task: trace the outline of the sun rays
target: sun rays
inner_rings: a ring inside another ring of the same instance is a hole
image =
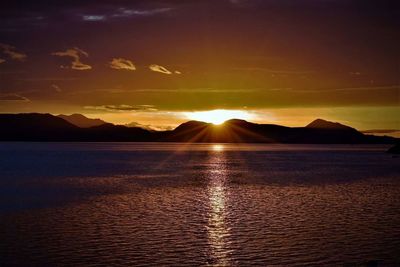
[[[239,119],[248,120],[253,118],[252,114],[246,111],[242,110],[232,110],[219,109],[215,110],[206,111],[190,112],[185,112],[184,114],[188,119],[201,121],[214,124],[215,125],[219,125],[230,119]]]

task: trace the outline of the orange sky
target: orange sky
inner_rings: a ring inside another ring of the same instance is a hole
[[[254,0],[122,1],[59,1],[55,3],[39,0],[33,4],[28,1],[6,4],[0,12],[0,113],[45,112],[56,114],[80,113],[120,124],[135,122],[160,128],[173,127],[188,119],[187,113],[214,109],[241,110],[249,113],[253,122],[274,123],[292,126],[303,126],[317,117],[341,122],[360,129],[400,129],[399,121],[400,111],[398,13],[398,1],[330,1],[314,0],[292,1]]]

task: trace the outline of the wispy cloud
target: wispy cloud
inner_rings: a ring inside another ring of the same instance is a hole
[[[359,91],[367,91],[386,90],[400,90],[400,86],[398,85],[392,85],[388,86],[373,86],[359,87],[355,87],[335,88],[329,88],[309,89],[299,89],[295,91],[310,92],[336,92]]]
[[[264,72],[272,74],[281,75],[298,75],[311,74],[316,72],[312,70],[280,70],[267,68],[261,67],[235,67],[237,68],[232,68],[232,70],[245,71],[249,71]]]
[[[114,58],[110,63],[110,67],[114,69],[121,70],[128,70],[132,71],[137,69],[136,68],[132,61],[126,59],[120,58]]]
[[[152,105],[131,105],[122,104],[118,105],[110,105],[90,106],[84,106],[84,109],[93,110],[109,111],[114,112],[118,112],[137,111],[157,111],[157,109]]]
[[[63,52],[55,52],[51,54],[51,55],[63,57],[70,57],[74,60],[71,62],[71,66],[60,66],[63,68],[70,68],[76,70],[89,70],[93,68],[89,65],[82,63],[80,58],[83,56],[87,57],[89,56],[87,52],[76,47],[67,50]]]
[[[51,82],[60,81],[74,81],[78,79],[75,77],[38,77],[36,78],[27,78],[19,79],[20,81],[35,82],[40,82],[47,81]]]
[[[63,91],[62,90],[58,85],[54,84],[51,85],[51,86],[55,91],[59,93]]]
[[[159,14],[168,13],[175,8],[169,7],[156,8],[148,9],[135,9],[124,7],[119,8],[102,13],[98,13],[92,14],[88,13],[80,15],[83,21],[92,22],[106,21],[110,19],[116,19],[142,17],[153,16]]]
[[[362,75],[361,72],[357,71],[353,72],[349,72],[350,75],[354,76],[358,76]]]
[[[0,101],[4,101],[17,102],[28,102],[31,101],[27,98],[23,96],[16,94],[0,94]]]
[[[250,7],[255,6],[260,3],[267,2],[266,0],[230,0],[230,3],[234,5],[234,6],[241,7]],[[270,2],[275,2],[275,0],[274,0]],[[278,2],[277,0],[276,2]]]
[[[104,15],[82,15],[82,20],[87,21],[95,22],[96,21],[102,21],[106,20],[107,17]]]
[[[388,90],[400,90],[400,86],[398,85],[390,85],[388,86],[377,86],[355,87],[333,88],[313,88],[309,89],[303,88],[293,88],[289,87],[285,88],[269,88],[263,89],[261,90],[276,91],[288,91],[292,92],[309,93],[331,92],[340,92],[361,91],[367,91]]]
[[[149,69],[152,71],[161,73],[169,75],[173,74],[172,73],[172,72],[166,68],[160,65],[154,64],[153,64],[149,66]]]
[[[248,93],[258,91],[261,89],[224,89],[204,88],[184,88],[180,89],[178,88],[174,89],[164,88],[165,89],[159,88],[144,88],[140,89],[136,89],[133,91],[138,92],[145,92],[166,93],[183,93],[187,94],[196,93]],[[130,92],[133,90],[124,90],[124,92]]]
[[[142,9],[137,9],[119,8],[113,15],[112,13],[112,17],[126,17],[145,16],[150,16],[158,14],[166,13],[174,9],[170,7],[166,7],[164,8]]]
[[[127,127],[137,127],[142,128],[148,130],[164,131],[169,130],[173,130],[174,127],[170,126],[163,126],[147,124],[144,124],[136,122],[131,122],[129,123],[124,125]]]
[[[2,43],[0,43],[0,48],[3,54],[7,55],[10,59],[16,60],[18,61],[22,61],[26,60],[27,56],[26,54],[22,53],[17,51],[16,48],[10,45]],[[4,60],[3,61],[4,63]]]
[[[69,94],[87,94],[88,92],[93,93],[110,93],[114,94],[137,93],[181,93],[185,94],[202,93],[243,93],[243,94],[263,91],[266,89],[260,88],[206,88],[208,87],[203,88],[199,87],[200,88],[185,88],[187,87],[179,88],[141,88],[133,89],[128,87],[126,88],[110,88],[94,89],[90,90],[86,89],[82,91],[74,91]],[[273,88],[269,90],[279,90],[282,88],[277,88],[275,89]]]

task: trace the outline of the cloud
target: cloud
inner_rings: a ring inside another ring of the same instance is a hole
[[[106,20],[106,16],[104,15],[83,15],[82,18],[85,21],[95,22],[96,21],[102,21]]]
[[[165,13],[170,11],[174,9],[173,8],[167,7],[163,8],[147,9],[133,9],[123,8],[119,8],[116,13],[112,14],[112,17],[130,17],[147,16],[151,16],[153,15]]]
[[[62,90],[58,85],[54,84],[51,85],[51,86],[55,91],[59,93],[63,91]]]
[[[84,109],[93,110],[98,110],[107,111],[118,112],[137,111],[157,111],[157,109],[152,105],[131,105],[122,104],[118,105],[110,105],[90,106],[84,106]]]
[[[71,62],[71,66],[60,66],[63,68],[70,68],[76,70],[89,70],[93,68],[89,65],[82,63],[80,58],[82,55],[86,57],[88,57],[89,56],[87,52],[76,47],[75,47],[71,49],[68,49],[64,52],[55,52],[51,53],[51,55],[63,57],[70,57],[74,60]]]
[[[264,0],[230,0],[230,3],[234,5],[234,6],[243,7],[251,7],[255,6],[260,3],[264,2],[268,2]],[[274,2],[276,0],[274,0],[270,2]],[[277,0],[276,2],[278,2]]]
[[[272,74],[281,75],[297,75],[312,74],[316,72],[312,70],[277,70],[268,68],[260,67],[234,67],[236,68],[232,68],[232,70],[241,71],[247,71],[264,72]]]
[[[0,101],[4,101],[21,102],[28,102],[31,101],[27,98],[23,96],[16,94],[0,94]]]
[[[354,72],[349,72],[350,75],[355,76],[360,76],[361,74],[361,72],[356,71]]]
[[[312,88],[308,89],[304,88],[294,88],[290,87],[282,88],[267,88],[261,90],[276,91],[299,92],[302,93],[311,93],[332,92],[337,92],[366,91],[373,91],[394,90],[400,90],[400,86],[398,85],[389,85],[387,86],[377,86],[355,87],[333,88]]]
[[[107,12],[94,14],[86,14],[80,15],[81,19],[84,21],[89,22],[93,22],[106,21],[110,19],[130,18],[152,16],[169,12],[175,8],[169,7],[158,8],[148,9],[132,9],[125,7],[119,7],[121,8],[114,9]]]
[[[306,89],[302,90],[302,89],[297,90],[297,91],[308,92],[336,92],[359,91],[373,91],[392,90],[400,90],[400,86],[398,85],[389,85],[387,86],[376,86],[356,87],[336,88],[328,88],[310,89]]]
[[[165,74],[170,75],[173,73],[164,67],[159,65],[153,64],[149,66],[149,69],[152,71],[161,73]]]
[[[143,124],[136,122],[132,122],[124,125],[127,127],[137,127],[142,128],[148,130],[165,131],[169,130],[173,130],[175,128],[171,126],[162,126],[147,124]]]
[[[225,89],[203,88],[178,88],[174,89],[162,88],[144,88],[140,89],[135,89],[134,92],[144,92],[165,93],[183,93],[187,94],[196,93],[234,93],[232,92],[239,93],[248,93],[253,92],[260,91],[260,89]],[[131,88],[128,92],[132,92]],[[127,90],[122,91],[125,92],[129,90]]]
[[[0,49],[2,50],[3,54],[6,54],[10,58],[14,60],[20,61],[24,61],[27,57],[27,55],[20,52],[17,52],[16,48],[10,45],[4,44],[5,43],[0,43]]]
[[[136,70],[136,68],[132,61],[126,59],[120,58],[114,58],[110,63],[110,67],[114,69],[121,70],[132,70],[130,71]]]

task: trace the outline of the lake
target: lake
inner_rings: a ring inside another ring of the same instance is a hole
[[[283,145],[235,144],[122,143],[0,143],[0,266],[255,266],[279,265],[284,266],[368,266],[400,266],[400,158],[384,153],[390,145]]]

